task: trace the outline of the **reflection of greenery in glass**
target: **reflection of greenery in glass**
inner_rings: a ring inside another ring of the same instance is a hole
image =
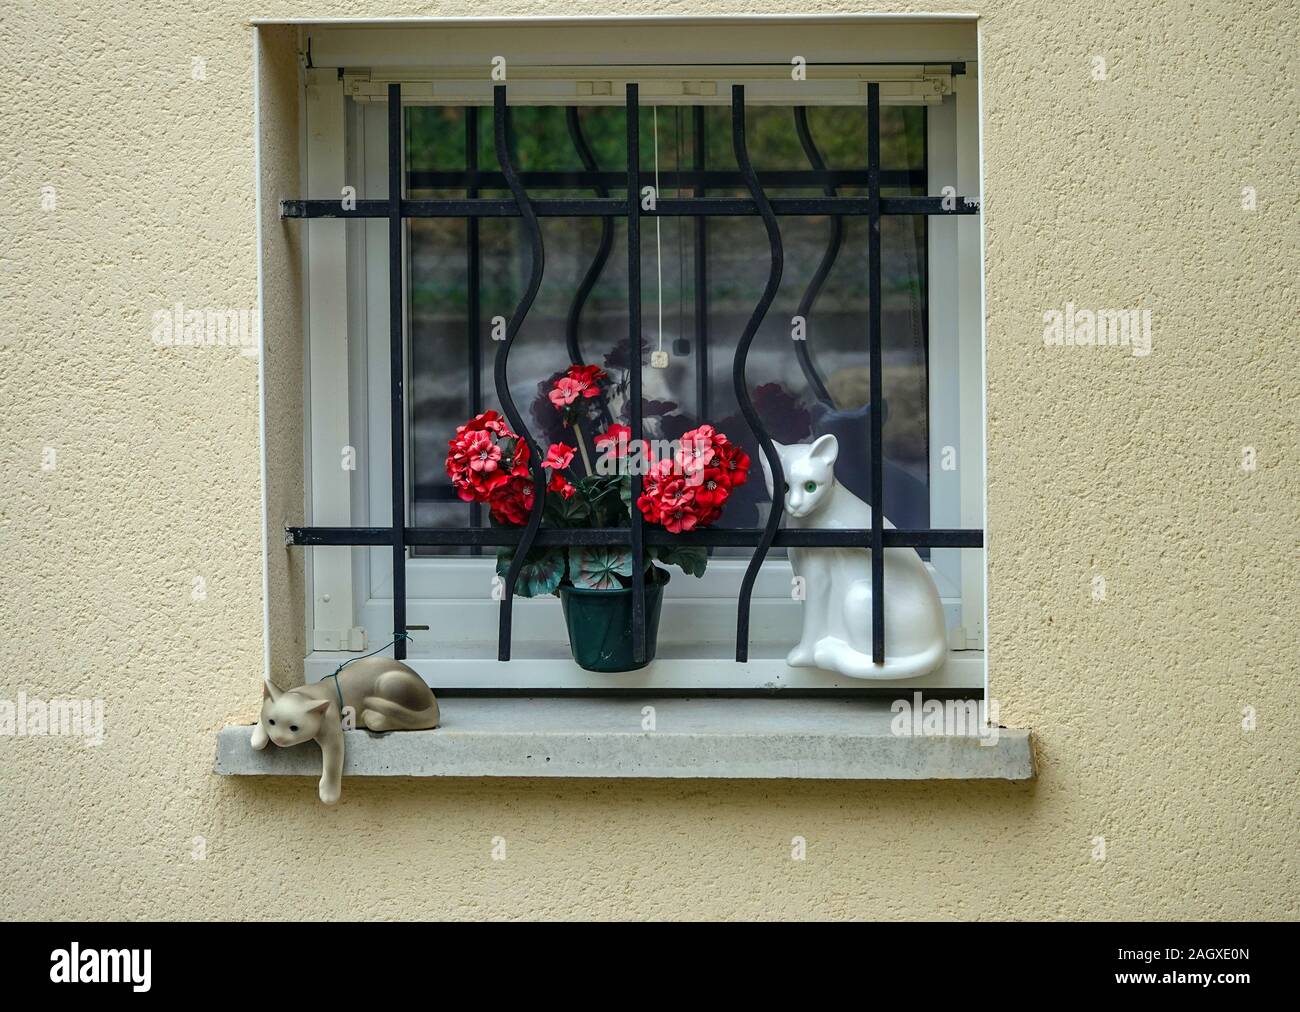
[[[573,171],[583,167],[570,138],[563,107],[510,107],[517,168],[523,171]],[[459,171],[465,168],[465,109],[457,107],[414,106],[407,109],[407,154],[409,171]],[[751,160],[758,169],[805,169],[809,166],[794,130],[792,108],[762,106],[746,110],[746,138]],[[827,165],[834,170],[866,167],[866,125],[864,108],[844,106],[810,107],[808,114],[810,129]],[[924,107],[886,106],[881,109],[881,159],[885,169],[924,169]],[[582,132],[602,170],[623,171],[626,165],[625,109],[601,106],[580,109]],[[680,164],[685,168],[693,165],[692,108],[662,107],[658,109],[660,170]],[[704,110],[708,169],[735,170],[729,107],[707,106]],[[478,109],[479,165],[483,171],[497,171],[492,108]],[[655,109],[644,106],[640,110],[641,160],[643,172],[652,170]]]
[[[564,107],[514,107],[510,109],[515,166],[522,172],[581,171],[583,166],[570,136]],[[461,172],[465,170],[466,109],[458,107],[413,106],[406,110],[408,172]],[[797,135],[792,108],[763,106],[746,110],[746,141],[751,161],[758,171],[810,169]],[[831,106],[809,108],[809,129],[828,168],[838,170],[866,168],[866,110],[857,107]],[[881,111],[882,167],[887,170],[924,170],[925,124],[923,107],[885,106]],[[579,110],[583,135],[599,167],[606,172],[626,171],[625,109],[618,107],[587,107]],[[695,163],[692,107],[662,107],[658,109],[659,171],[689,170]],[[704,108],[707,170],[736,171],[729,106],[709,106]],[[412,306],[458,311],[467,304],[463,286],[428,277],[412,295]],[[752,286],[723,269],[710,278],[710,298],[718,308],[743,305],[753,302]],[[479,170],[498,173],[491,107],[478,109]],[[447,219],[415,222],[424,242],[444,246],[465,233],[463,223]],[[641,168],[648,181],[653,175],[656,110],[641,107]],[[917,296],[919,279],[915,273],[891,271],[887,264],[881,281],[884,295]],[[835,293],[828,291],[823,298],[865,298],[868,287],[866,272],[857,272]],[[518,296],[514,285],[491,291],[492,278],[484,271],[484,303],[504,303]],[[607,270],[591,295],[592,302],[622,298]],[[566,225],[579,231],[594,252],[600,228],[590,222],[570,221]],[[818,195],[820,188],[767,188],[769,196]],[[572,196],[576,191],[530,187],[533,197]],[[460,197],[464,190],[419,190],[418,196]],[[743,186],[708,191],[711,196],[747,195]],[[684,299],[694,300],[693,273],[685,279]],[[845,194],[865,193],[865,186],[842,187]],[[481,191],[480,196],[507,197],[508,191]],[[924,193],[923,187],[889,192]],[[624,191],[611,188],[610,195],[619,198]],[[728,258],[725,248],[716,254]]]

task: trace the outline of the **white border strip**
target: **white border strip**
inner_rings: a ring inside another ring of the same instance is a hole
[[[261,489],[261,525],[264,658],[264,681],[271,678],[271,618],[269,598],[269,543],[267,534],[269,521],[266,413],[265,292],[262,181],[261,120],[260,116],[261,94],[260,62],[261,58],[261,32],[253,31],[253,127],[255,206],[255,237],[257,248],[258,349],[258,406],[259,462]]]
[[[369,18],[337,17],[254,17],[245,22],[249,26],[338,25],[361,28],[368,27],[507,27],[523,24],[534,27],[611,26],[647,26],[680,24],[703,25],[731,25],[809,22],[848,24],[870,22],[974,22],[980,20],[981,14],[966,12],[927,13],[889,13],[876,12],[853,14],[767,14],[687,16],[667,15],[544,16],[528,15],[513,17],[427,17],[418,16]]]
[[[989,624],[989,591],[988,468],[989,451],[988,428],[988,352],[987,329],[986,241],[987,206],[985,188],[985,139],[983,39],[982,24],[976,24],[977,133],[980,213],[979,217],[980,251],[979,283],[980,287],[981,390],[983,400],[981,416],[981,435],[983,447],[982,508],[984,588],[983,601],[984,694],[986,702],[991,699],[990,654],[991,632]],[[991,724],[994,715],[992,709],[986,705],[985,713]]]

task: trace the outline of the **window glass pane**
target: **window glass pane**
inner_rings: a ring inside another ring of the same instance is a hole
[[[486,516],[455,500],[443,468],[448,437],[473,411],[499,407],[493,384],[493,317],[509,317],[528,282],[529,248],[519,219],[489,218],[473,223],[454,219],[412,220],[409,233],[412,388],[410,400],[415,523],[439,527],[486,523]],[[643,218],[641,251],[644,413],[647,436],[670,439],[706,420],[757,455],[757,443],[739,412],[731,379],[733,351],[768,278],[767,238],[760,218]],[[868,491],[868,222],[861,218],[843,218],[839,250],[806,317],[807,372],[801,365],[791,323],[830,247],[836,226],[828,216],[780,217],[785,266],[780,288],[750,350],[747,374],[754,404],[774,438],[790,444],[833,431],[842,442],[838,478],[865,499]],[[615,381],[608,418],[627,422],[626,379],[626,225],[621,219],[542,218],[547,263],[540,292],[511,351],[511,394],[540,446],[566,437],[544,392],[570,362],[569,344],[576,341],[584,361],[606,367]],[[884,354],[886,516],[899,527],[929,526],[926,334],[926,225],[924,216],[889,216],[882,221],[882,314]],[[625,111],[620,106],[578,109],[577,123],[602,175],[586,175],[565,108],[511,107],[514,158],[532,197],[624,195],[617,183],[625,171]],[[742,196],[727,107],[641,108],[641,168],[646,186],[654,182],[656,144],[661,196]],[[414,198],[453,196],[508,197],[496,157],[490,108],[477,110],[477,144],[468,144],[472,114],[461,108],[412,107],[407,114],[409,187]],[[791,107],[754,107],[745,114],[748,151],[769,196],[821,195],[825,181],[813,177]],[[880,110],[884,193],[925,195],[925,108],[888,106]],[[809,133],[828,169],[859,174],[837,187],[839,195],[865,194],[866,124],[862,107],[819,107],[807,110]],[[769,505],[756,458],[750,482],[731,498],[719,526],[760,526]],[[610,250],[573,322],[576,299],[605,239]],[[649,352],[662,348],[670,354],[666,370],[649,367]],[[466,154],[474,149],[481,176],[471,177]],[[471,287],[473,250],[477,249],[477,293]],[[477,385],[470,378],[477,353]]]

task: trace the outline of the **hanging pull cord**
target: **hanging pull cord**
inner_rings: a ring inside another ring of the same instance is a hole
[[[658,341],[657,350],[662,356],[663,348],[663,282],[661,228],[662,218],[656,213],[655,222],[656,246],[658,332]],[[657,105],[652,107],[653,130],[654,183],[656,207],[660,196],[659,159]]]
[[[344,706],[341,690],[338,679],[338,675],[347,665],[359,660],[373,656],[395,645],[397,641],[411,638],[410,633],[402,632],[396,634],[394,639],[373,651],[345,661],[338,666],[332,674],[326,676],[326,678],[333,678],[338,698],[340,713],[341,717]]]

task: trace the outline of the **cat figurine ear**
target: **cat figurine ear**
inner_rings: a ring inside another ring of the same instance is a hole
[[[819,437],[809,446],[808,453],[810,458],[814,461],[832,469],[838,457],[838,441],[834,434],[828,433]]]
[[[263,680],[263,699],[270,699],[274,702],[278,700],[281,694],[269,680]]]

